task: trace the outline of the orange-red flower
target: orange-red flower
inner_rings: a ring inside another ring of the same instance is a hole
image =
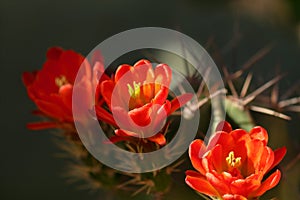
[[[259,126],[255,127],[248,133],[242,129],[232,130],[230,124],[226,122],[223,122],[218,125],[216,134],[210,140],[206,146],[202,140],[196,140],[191,143],[189,150],[189,154],[193,167],[198,171],[186,171],[186,182],[190,187],[199,192],[217,198],[227,200],[240,200],[255,199],[263,194],[268,190],[276,186],[280,179],[281,173],[278,169],[268,177],[264,176],[282,160],[286,152],[286,147],[280,148],[274,151],[267,145],[268,139],[268,135],[265,129]]]
[[[100,106],[96,106],[96,112],[99,119],[107,122],[117,127],[114,134],[116,135],[109,139],[113,142],[125,140],[130,140],[134,138],[143,138],[161,145],[165,144],[166,140],[162,132],[167,116],[168,116],[191,98],[191,94],[185,94],[178,97],[171,101],[167,100],[169,92],[169,87],[171,82],[172,74],[171,68],[165,64],[159,64],[153,69],[151,63],[147,60],[140,60],[133,66],[125,64],[118,67],[115,74],[114,79],[103,81],[100,85],[102,95],[112,115]]]
[[[93,87],[96,83],[96,73],[92,74],[90,65],[83,56],[71,50],[65,50],[59,47],[53,47],[48,50],[46,55],[47,59],[40,71],[23,73],[23,81],[27,89],[28,95],[34,102],[37,105],[38,109],[37,113],[53,119],[53,121],[32,123],[28,124],[28,128],[33,129],[55,128],[61,126],[62,123],[73,123],[72,108],[72,94],[75,80],[77,75],[79,76],[76,87],[83,89],[79,90],[82,94],[83,99],[80,99],[80,106],[85,107],[92,102],[90,98],[93,98],[92,91],[93,91]],[[101,70],[99,64],[100,63],[95,63],[94,71]],[[103,76],[104,81],[108,76]],[[80,70],[80,65],[84,66]]]

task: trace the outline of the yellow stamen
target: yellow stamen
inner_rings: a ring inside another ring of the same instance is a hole
[[[55,84],[59,87],[64,86],[62,85],[68,84],[68,82],[65,76],[61,75],[61,76],[55,78]]]
[[[128,91],[131,97],[134,98],[138,97],[140,94],[140,85],[142,84],[138,83],[137,84],[134,80],[133,84],[133,88],[130,84],[127,84],[128,88]]]
[[[233,150],[232,152],[231,150],[229,154],[227,158],[226,156],[226,161],[229,167],[237,168],[238,167],[241,165],[241,157],[239,157],[235,158]]]

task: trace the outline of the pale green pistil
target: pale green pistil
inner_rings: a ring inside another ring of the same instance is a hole
[[[138,97],[140,94],[140,85],[142,84],[138,83],[137,84],[134,80],[133,84],[133,88],[130,84],[127,84],[128,88],[128,91],[131,97],[134,98]]]

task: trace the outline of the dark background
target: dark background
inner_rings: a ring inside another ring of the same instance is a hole
[[[264,12],[247,11],[246,7],[240,7],[229,1],[214,1],[214,2],[190,0],[186,1],[149,1],[95,0],[89,1],[25,0],[0,0],[0,50],[1,94],[0,185],[0,199],[6,200],[15,199],[74,199],[95,199],[99,195],[91,195],[86,191],[75,190],[75,185],[66,184],[63,175],[64,160],[55,157],[57,149],[53,142],[53,136],[47,131],[30,131],[25,128],[25,123],[38,120],[29,113],[36,106],[29,100],[21,80],[22,72],[40,69],[44,61],[47,48],[58,45],[66,49],[73,49],[86,55],[100,42],[113,35],[131,28],[150,26],[171,28],[179,30],[193,38],[204,45],[210,37],[214,36],[218,45],[223,49],[224,59],[229,65],[236,63],[231,69],[237,68],[259,49],[268,44],[274,44],[274,49],[256,68],[256,80],[268,80],[274,76],[274,66],[280,64],[282,70],[290,73],[282,82],[284,91],[299,80],[300,66],[299,30],[297,33],[298,20],[296,1],[287,1],[290,9],[286,10],[284,5],[280,4],[279,9],[273,9],[274,3],[264,7],[276,11]],[[294,120],[284,124],[290,131],[288,140],[273,140],[272,145],[276,147],[288,144],[289,154],[286,164],[299,152],[299,115],[294,115]],[[239,24],[242,37],[236,52],[237,59],[233,60],[232,52],[226,49],[226,45],[232,39],[235,25]],[[296,179],[290,186],[296,188],[299,183],[299,169],[293,174]],[[268,126],[272,128],[275,122],[271,121]],[[261,17],[259,13],[268,13]]]

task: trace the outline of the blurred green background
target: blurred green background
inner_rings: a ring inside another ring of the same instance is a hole
[[[37,200],[68,199],[101,199],[101,194],[91,194],[86,191],[77,190],[75,185],[66,184],[63,175],[64,160],[55,157],[57,149],[53,142],[53,136],[47,131],[30,131],[25,128],[26,123],[36,120],[30,113],[35,107],[28,97],[21,81],[21,72],[40,69],[45,59],[45,52],[48,47],[58,45],[68,49],[73,49],[86,55],[99,43],[110,36],[131,28],[149,26],[164,27],[179,30],[193,38],[203,45],[207,42],[209,38],[214,37],[216,42],[222,51],[224,62],[234,71],[257,51],[266,45],[272,43],[274,48],[255,68],[255,73],[257,85],[272,78],[275,74],[275,66],[280,64],[281,70],[290,73],[282,82],[281,91],[285,91],[299,81],[300,67],[300,4],[298,0],[293,0],[215,1],[211,3],[199,0],[173,1],[145,1],[97,0],[85,1],[29,0],[25,1],[11,0],[0,0],[0,44],[1,100],[0,191],[0,199],[6,200],[25,199]],[[284,145],[288,146],[288,154],[284,162],[286,166],[299,153],[300,127],[298,114],[293,114],[293,121],[286,122],[261,115],[254,115],[271,133],[271,147],[279,147]],[[283,185],[278,187],[276,194],[283,193],[288,193],[283,197],[294,197],[299,198],[299,183],[299,161],[283,177]],[[241,36],[240,41],[233,54],[228,45],[234,34],[238,23]],[[273,197],[276,193],[270,193],[268,197]],[[177,195],[172,195],[174,200]],[[185,185],[182,179],[182,187]],[[299,89],[296,94],[300,95]]]

